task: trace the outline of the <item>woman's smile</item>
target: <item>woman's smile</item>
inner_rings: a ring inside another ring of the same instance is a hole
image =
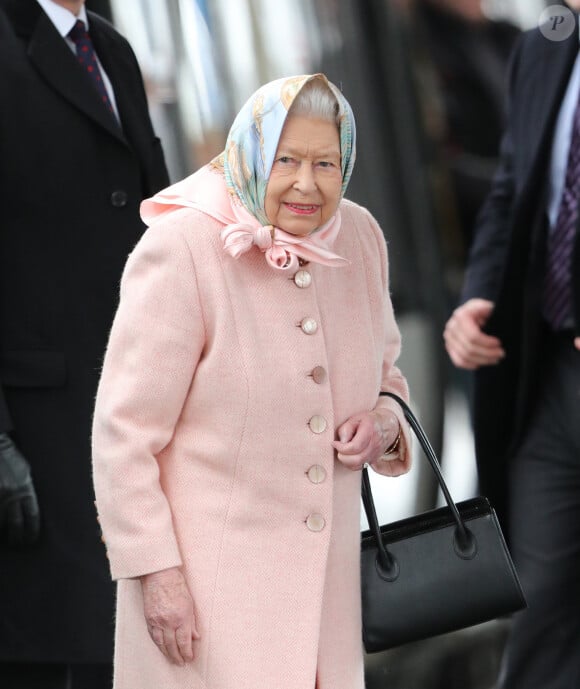
[[[309,204],[299,204],[288,202],[283,202],[287,209],[295,213],[302,215],[310,215],[316,213],[320,207],[319,205]]]

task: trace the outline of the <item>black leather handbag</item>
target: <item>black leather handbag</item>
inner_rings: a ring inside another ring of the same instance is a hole
[[[448,506],[382,526],[378,524],[367,468],[362,471],[362,498],[370,529],[362,533],[361,565],[363,640],[366,651],[372,653],[491,620],[526,607],[524,595],[494,510],[485,497],[478,497],[454,504],[442,475],[436,455],[426,435],[410,408],[401,398],[391,393],[381,393],[395,399],[401,406],[407,419],[432,467]]]

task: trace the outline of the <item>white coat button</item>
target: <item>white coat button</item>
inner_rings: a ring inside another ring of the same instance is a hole
[[[319,532],[323,530],[325,526],[325,520],[322,515],[314,513],[309,515],[306,521],[307,528],[313,532]]]
[[[324,367],[320,366],[316,366],[311,372],[311,376],[316,384],[320,384],[324,383],[327,377],[327,373]]]
[[[310,335],[315,334],[318,328],[318,325],[315,319],[310,317],[307,317],[301,320],[300,326],[302,330],[305,334]]]
[[[308,425],[313,433],[318,434],[322,433],[326,430],[327,426],[327,421],[323,416],[319,415],[315,415],[309,419]]]
[[[313,465],[308,469],[307,474],[309,480],[314,484],[319,484],[323,482],[326,478],[326,470],[320,465]]]
[[[295,283],[297,287],[302,288],[307,288],[311,285],[312,281],[312,277],[309,271],[302,269],[297,271],[293,278]]]

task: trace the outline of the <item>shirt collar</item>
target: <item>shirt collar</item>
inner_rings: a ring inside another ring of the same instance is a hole
[[[88,19],[86,9],[83,3],[81,6],[78,16],[76,16],[70,11],[50,0],[36,0],[50,19],[61,36],[66,37],[78,19],[84,22],[86,28],[88,29]]]

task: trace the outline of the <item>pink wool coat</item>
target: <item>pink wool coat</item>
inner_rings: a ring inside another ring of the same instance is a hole
[[[343,467],[331,445],[336,430],[351,414],[375,408],[380,387],[407,396],[406,382],[394,364],[401,344],[388,293],[387,254],[382,233],[368,212],[351,202],[341,201],[342,228],[333,250],[351,261],[347,267],[333,268],[311,263],[304,267],[313,280],[301,288],[290,274],[270,268],[257,247],[236,260],[224,252],[219,235],[222,225],[197,210],[181,209],[153,224],[129,259],[122,283],[120,307],[112,330],[97,399],[94,423],[94,477],[98,508],[113,577],[118,580],[115,689],[314,689],[317,676],[319,689],[360,689],[364,686],[360,614],[359,561],[360,474]],[[195,642],[196,661],[183,667],[170,664],[151,641],[145,625],[139,575],[181,565],[193,597],[200,640]],[[395,475],[408,470],[408,457],[402,461],[377,463],[380,472]],[[395,402],[383,398],[380,403],[393,409],[404,422]]]

